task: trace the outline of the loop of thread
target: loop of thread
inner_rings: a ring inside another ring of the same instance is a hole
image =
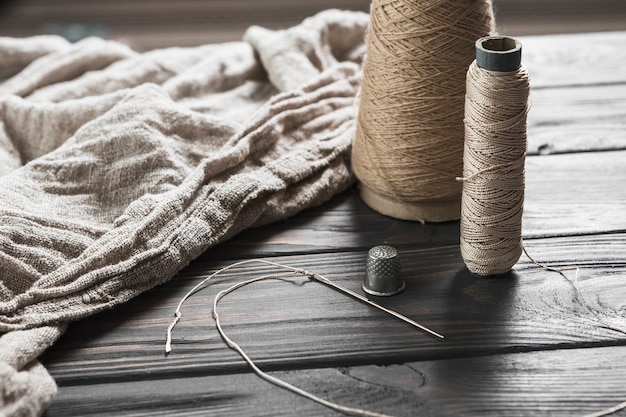
[[[465,106],[465,140],[463,164],[463,188],[461,210],[461,252],[467,268],[473,273],[484,276],[503,274],[509,271],[522,254],[522,218],[525,182],[524,177],[524,164],[527,147],[526,122],[528,108],[529,84],[528,73],[524,67],[512,72],[498,72],[481,69],[473,61],[467,73],[467,88]]]
[[[172,350],[172,331],[182,317],[181,309],[186,300],[198,291],[208,285],[209,281],[215,277],[233,268],[255,262],[287,270],[288,272],[270,274],[240,282],[218,293],[213,304],[213,315],[218,332],[229,347],[237,351],[259,377],[282,388],[309,399],[346,415],[366,417],[392,417],[388,415],[352,407],[344,406],[324,399],[262,371],[237,343],[227,336],[222,328],[218,311],[218,303],[226,295],[244,286],[266,280],[285,280],[291,276],[299,274],[329,286],[345,294],[375,307],[420,329],[443,339],[443,336],[396,312],[381,306],[346,288],[341,287],[322,275],[316,274],[300,268],[293,267],[262,259],[250,259],[234,263],[216,271],[196,285],[183,296],[174,313],[175,318],[167,329],[165,348],[165,353],[169,354]]]
[[[460,201],[461,187],[455,180],[462,170],[465,73],[474,56],[474,41],[490,32],[493,20],[490,0],[439,0],[417,1],[395,0],[373,0],[371,7],[371,23],[368,35],[367,55],[364,64],[356,133],[353,149],[353,168],[361,183],[377,193],[400,202],[414,202],[450,199]],[[455,216],[458,220],[458,203]]]

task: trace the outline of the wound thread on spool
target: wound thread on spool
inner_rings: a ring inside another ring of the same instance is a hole
[[[476,59],[468,68],[465,105],[465,138],[462,181],[463,185],[460,228],[460,242],[461,254],[468,269],[476,275],[489,276],[506,274],[519,259],[523,250],[521,232],[525,181],[524,168],[527,145],[527,114],[529,106],[529,79],[527,71],[521,64],[521,44],[511,37],[490,36],[476,40]]]
[[[370,12],[371,22],[368,35],[367,54],[364,63],[356,132],[352,154],[352,167],[360,183],[361,197],[369,206],[380,213],[401,219],[437,222],[460,219],[461,184],[454,180],[462,173],[465,74],[475,55],[474,40],[489,34],[493,25],[493,14],[490,0],[373,0]]]

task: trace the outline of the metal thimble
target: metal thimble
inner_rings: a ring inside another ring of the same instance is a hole
[[[366,293],[377,296],[389,296],[397,294],[405,289],[405,283],[402,279],[400,274],[401,270],[397,250],[391,246],[383,245],[372,247],[368,252],[368,254],[365,278],[362,287]]]

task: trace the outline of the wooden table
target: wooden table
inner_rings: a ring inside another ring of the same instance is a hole
[[[72,324],[67,333],[42,359],[60,387],[45,416],[111,415],[330,416],[336,412],[262,381],[218,336],[210,313],[216,293],[238,282],[273,270],[257,263],[228,272],[188,300],[183,309],[183,318],[174,332],[173,353],[164,355],[165,334],[178,302],[187,291],[212,272],[235,261],[252,258],[268,259],[318,273],[360,293],[368,248],[382,243],[399,249],[407,289],[399,295],[375,300],[446,335],[443,341],[427,335],[402,322],[320,284],[301,278],[290,282],[262,282],[241,289],[225,298],[220,305],[225,330],[264,370],[324,398],[346,405],[399,416],[582,416],[626,401],[626,335],[603,327],[578,301],[571,271],[564,276],[541,269],[523,256],[509,278],[485,279],[469,275],[459,254],[459,222],[423,225],[382,216],[361,203],[356,187],[318,208],[307,210],[284,222],[245,232],[202,255],[170,282],[144,294],[119,309]],[[521,38],[532,85],[524,233],[525,247],[538,261],[557,267],[580,266],[580,286],[590,306],[609,323],[626,327],[626,53],[626,32]]]

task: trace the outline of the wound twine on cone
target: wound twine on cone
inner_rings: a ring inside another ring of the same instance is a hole
[[[465,106],[465,137],[463,175],[463,187],[460,224],[461,230],[460,246],[462,256],[467,267],[472,273],[483,276],[506,274],[518,260],[523,250],[521,233],[524,192],[524,167],[527,144],[526,122],[528,109],[529,83],[528,73],[521,63],[521,44],[514,39],[494,36],[480,39],[476,43],[477,59],[471,64],[467,73],[467,88]]]
[[[371,7],[366,59],[364,63],[356,133],[353,146],[352,165],[360,184],[362,199],[372,208],[380,213],[401,219],[438,222],[459,219],[460,213],[461,185],[454,179],[462,173],[465,73],[474,56],[474,41],[490,33],[494,21],[490,0],[373,0]]]

